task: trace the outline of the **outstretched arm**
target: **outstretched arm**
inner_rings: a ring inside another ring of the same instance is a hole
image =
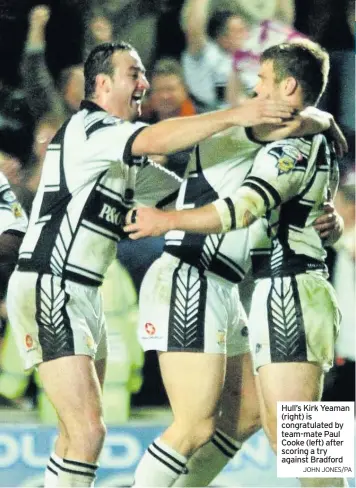
[[[283,122],[283,120],[291,118],[293,110],[288,104],[260,98],[255,98],[246,101],[238,107],[189,117],[168,119],[144,128],[136,137],[132,146],[132,155],[167,154],[179,151],[190,147],[204,139],[214,134],[234,126],[242,126],[246,127],[261,124],[278,124]]]
[[[259,194],[250,188],[246,187],[241,187],[236,193],[234,197],[217,200],[211,204],[195,209],[164,212],[156,209],[148,208],[142,208],[131,210],[127,215],[126,220],[127,224],[124,228],[125,232],[129,233],[129,237],[134,240],[147,236],[157,236],[162,235],[171,230],[180,230],[192,233],[201,233],[206,234],[227,232],[234,229],[247,227],[264,214],[266,210],[265,203]]]

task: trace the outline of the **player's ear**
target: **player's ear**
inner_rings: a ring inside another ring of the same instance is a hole
[[[109,92],[111,87],[111,79],[109,75],[101,73],[96,76],[96,90],[102,92]]]
[[[293,95],[296,90],[297,90],[298,85],[297,80],[293,77],[289,76],[291,77],[287,77],[284,81],[284,90],[286,95],[289,96]]]

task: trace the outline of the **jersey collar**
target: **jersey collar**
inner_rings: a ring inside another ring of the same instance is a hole
[[[85,109],[89,111],[89,112],[104,111],[105,113],[105,110],[94,102],[90,100],[82,100],[80,106],[80,110]]]

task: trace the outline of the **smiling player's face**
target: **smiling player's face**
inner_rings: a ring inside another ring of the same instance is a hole
[[[123,119],[132,121],[138,117],[141,113],[141,103],[146,91],[149,87],[142,62],[136,51],[116,51],[112,57],[112,63],[114,67],[114,73],[108,87],[111,113]]]

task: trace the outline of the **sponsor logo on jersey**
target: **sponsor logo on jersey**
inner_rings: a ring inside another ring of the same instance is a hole
[[[147,322],[144,327],[147,334],[151,336],[155,334],[156,332],[156,327],[152,324],[153,323]]]
[[[121,221],[122,217],[122,215],[120,211],[114,207],[106,203],[104,203],[101,210],[99,214],[99,217],[110,223],[118,225]]]
[[[25,339],[25,344],[27,349],[28,349],[32,348],[33,344],[33,340],[31,336],[32,335],[26,334]]]

